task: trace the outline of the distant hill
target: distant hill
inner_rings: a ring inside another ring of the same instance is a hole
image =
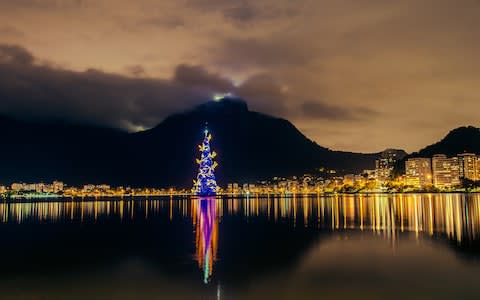
[[[89,126],[60,123],[26,122],[0,117],[1,146],[0,151],[0,183],[9,183],[13,181],[23,181],[30,182],[47,181],[58,179],[76,183],[86,182],[99,179],[112,179],[118,176],[115,163],[123,157],[115,149],[128,137],[128,133],[114,129]]]
[[[248,181],[279,176],[299,175],[323,167],[335,169],[343,173],[356,173],[373,168],[375,159],[379,157],[379,153],[365,154],[336,151],[320,146],[306,137],[287,120],[250,111],[245,102],[239,99],[226,98],[218,102],[209,102],[185,112],[170,116],[157,126],[148,130],[131,134],[113,129],[57,123],[28,123],[0,117],[0,129],[3,134],[2,145],[0,149],[0,182],[7,183],[14,181],[50,181],[56,179],[65,180],[68,184],[97,183],[103,182],[118,185],[147,186],[190,186],[196,171],[195,159],[198,154],[196,145],[201,142],[206,121],[213,136],[212,146],[218,154],[219,167],[216,175],[221,185],[233,181]]]
[[[472,126],[464,126],[452,130],[440,141],[424,148],[407,156],[398,162],[395,169],[395,174],[399,175],[405,173],[405,162],[408,158],[417,157],[432,157],[436,154],[444,154],[450,157],[462,153],[471,153],[480,154],[480,129]]]
[[[436,154],[445,154],[448,156],[452,156],[456,155],[460,153],[473,153],[480,154],[480,129],[472,126],[466,127],[460,127],[455,129],[451,131],[440,141],[434,144],[428,146],[411,155],[430,157]]]

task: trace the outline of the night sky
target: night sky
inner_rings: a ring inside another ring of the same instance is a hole
[[[321,145],[340,150],[372,152],[394,147],[414,151],[443,137],[449,130],[462,125],[480,126],[480,0],[261,0],[253,1],[231,0],[181,0],[175,1],[139,0],[0,0],[0,114],[30,119],[64,120],[119,127],[134,131],[154,126],[168,115],[208,100],[216,93],[231,93],[247,100],[251,109],[289,119],[306,135]]]

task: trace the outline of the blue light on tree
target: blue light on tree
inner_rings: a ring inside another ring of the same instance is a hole
[[[198,146],[201,153],[201,158],[197,160],[199,167],[197,178],[194,182],[193,192],[199,196],[211,196],[216,195],[217,189],[217,185],[214,173],[215,168],[217,167],[217,163],[213,160],[216,156],[216,153],[211,151],[210,146],[211,135],[206,127],[204,131],[204,136],[203,143]]]

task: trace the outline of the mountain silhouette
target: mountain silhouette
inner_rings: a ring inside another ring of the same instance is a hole
[[[423,157],[430,158],[437,154],[444,154],[450,157],[452,157],[462,153],[471,153],[480,154],[480,129],[473,126],[464,126],[452,130],[441,140],[439,142],[429,145],[418,151],[410,154],[402,160],[398,161],[395,167],[394,175],[402,175],[405,171],[405,162],[408,158],[417,157]]]
[[[131,135],[131,145],[148,145],[144,150],[142,158],[138,156],[134,164],[140,167],[143,173],[148,173],[152,167],[156,169],[183,170],[182,172],[172,172],[171,176],[174,182],[182,182],[187,171],[189,181],[195,175],[196,167],[193,160],[198,154],[196,145],[202,140],[203,129],[206,123],[213,136],[211,143],[214,150],[218,153],[217,160],[219,164],[217,175],[219,181],[250,181],[278,176],[298,175],[323,167],[333,168],[349,172],[360,171],[368,167],[372,167],[377,154],[362,154],[346,152],[332,151],[318,145],[304,136],[299,130],[286,120],[255,112],[249,111],[245,102],[239,99],[227,98],[217,102],[210,102],[199,106],[190,111],[171,116],[154,128]],[[137,151],[131,147],[132,157]],[[145,159],[145,157],[156,158],[158,159]]]
[[[226,98],[216,102],[208,102],[187,111],[170,116],[154,128],[140,132],[130,133],[114,129],[58,123],[25,122],[4,118],[0,118],[0,128],[5,135],[0,153],[1,172],[0,181],[7,184],[16,181],[39,181],[64,180],[67,184],[106,183],[118,185],[164,187],[175,186],[190,187],[196,171],[195,159],[199,153],[197,147],[202,139],[206,123],[213,136],[211,146],[218,154],[219,167],[216,173],[219,183],[223,185],[229,182],[243,182],[282,176],[300,175],[317,170],[321,167],[335,169],[342,173],[357,173],[374,167],[374,161],[380,153],[366,154],[336,151],[320,146],[306,137],[289,121],[249,110],[247,105],[242,99]]]
[[[472,126],[466,127],[460,127],[455,129],[451,131],[440,141],[434,144],[428,146],[413,154],[419,156],[430,157],[436,154],[445,154],[448,156],[454,156],[460,153],[473,153],[480,154],[480,129]]]

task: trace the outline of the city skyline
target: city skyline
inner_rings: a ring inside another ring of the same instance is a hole
[[[352,0],[333,3],[328,1],[208,1],[185,1],[173,3],[154,1],[27,0],[23,1],[0,1],[0,94],[2,98],[0,113],[28,118],[62,119],[120,127],[133,131],[154,126],[170,114],[214,98],[215,94],[231,93],[246,99],[254,110],[287,118],[317,143],[338,150],[376,152],[388,148],[400,148],[412,152],[438,139],[454,127],[478,124],[479,98],[477,88],[480,76],[476,55],[480,50],[476,30],[480,25],[480,4],[475,0],[451,1],[367,1],[360,4]]]
[[[183,186],[133,188],[129,186],[121,186],[113,187],[109,184],[96,184],[86,183],[82,186],[70,186],[61,181],[54,181],[50,184],[42,182],[36,183],[14,182],[8,187],[0,184],[0,195],[11,198],[86,197],[117,197],[129,196],[133,197],[156,196],[184,196],[193,195],[206,197],[218,195],[225,196],[282,196],[324,194],[386,193],[437,192],[451,192],[455,193],[467,191],[480,192],[480,156],[472,153],[461,153],[450,157],[444,154],[436,154],[431,157],[421,157],[417,156],[405,158],[404,154],[397,151],[385,150],[375,162],[374,169],[366,169],[360,174],[350,174],[338,175],[335,170],[318,170],[322,173],[285,177],[278,176],[256,181],[246,181],[230,182],[223,187],[215,185],[214,191],[202,192],[198,189],[201,185],[196,180],[193,189]],[[404,173],[398,173],[399,164],[403,160],[405,167]],[[206,135],[204,142],[209,140],[210,136]],[[202,154],[205,160],[209,155]],[[198,147],[205,150],[203,144]],[[206,183],[202,188],[207,189]],[[199,172],[200,177],[205,175]]]

